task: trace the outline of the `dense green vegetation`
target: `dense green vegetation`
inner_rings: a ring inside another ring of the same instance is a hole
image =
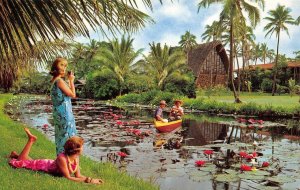
[[[106,163],[98,163],[84,156],[80,158],[81,171],[83,175],[102,178],[105,182],[103,185],[99,186],[89,184],[73,182],[61,177],[56,177],[40,172],[35,172],[24,169],[14,169],[8,165],[8,160],[6,156],[13,150],[21,151],[27,140],[27,137],[23,130],[24,125],[18,122],[12,121],[4,112],[4,106],[13,96],[9,94],[0,94],[0,131],[1,135],[0,142],[1,146],[0,153],[0,167],[1,189],[55,189],[59,190],[68,189],[85,189],[122,190],[131,189],[142,190],[159,189],[148,183],[129,176],[123,172],[118,172],[116,168],[112,164]],[[30,156],[33,158],[46,158],[55,159],[55,145],[52,143],[43,135],[35,129],[31,129],[32,133],[38,137],[38,141],[33,146]]]
[[[129,94],[122,96],[116,98],[116,103],[122,102],[120,103],[136,103],[150,105],[158,105],[159,101],[165,99],[170,107],[175,99],[182,99],[184,102],[184,107],[188,109],[200,110],[205,111],[216,114],[220,113],[231,114],[238,114],[262,116],[273,116],[286,117],[299,116],[300,112],[300,107],[298,104],[299,97],[297,96],[284,95],[272,97],[270,94],[260,93],[242,93],[240,94],[244,101],[243,103],[239,104],[233,103],[234,99],[229,91],[224,90],[220,89],[215,90],[203,91],[198,91],[196,99],[192,99],[172,93],[154,91],[146,92],[139,94]]]

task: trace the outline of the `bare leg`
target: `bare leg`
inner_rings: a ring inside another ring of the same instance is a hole
[[[30,151],[33,144],[37,139],[37,137],[31,134],[31,133],[28,128],[24,128],[24,130],[26,133],[28,137],[28,141],[27,142],[23,149],[18,158],[18,160],[31,160],[31,158],[29,156]]]

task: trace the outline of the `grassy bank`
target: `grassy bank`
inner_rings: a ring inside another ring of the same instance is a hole
[[[237,104],[233,103],[234,99],[232,94],[224,94],[207,96],[203,95],[198,95],[196,99],[192,99],[175,94],[167,92],[155,92],[147,92],[139,94],[128,94],[117,98],[116,101],[119,102],[133,103],[158,105],[159,100],[165,99],[170,106],[172,106],[172,100],[179,98],[184,101],[184,107],[187,108],[205,111],[212,113],[238,114],[245,115],[271,117],[285,117],[290,118],[295,116],[300,117],[300,105],[298,101],[300,97],[296,96],[283,95],[277,96],[272,96],[268,94],[256,93],[241,93],[240,98],[243,103]]]
[[[125,173],[118,172],[116,168],[112,164],[95,162],[88,158],[83,156],[81,158],[81,173],[87,176],[104,178],[105,184],[98,186],[89,184],[73,182],[61,177],[56,177],[40,172],[36,172],[24,169],[14,169],[7,164],[8,159],[6,157],[12,150],[21,151],[27,140],[27,138],[23,130],[23,124],[11,120],[8,116],[4,114],[4,106],[13,96],[9,94],[0,94],[0,132],[1,136],[0,141],[1,146],[0,151],[0,171],[1,189],[53,189],[57,190],[74,189],[90,189],[113,190],[146,190],[159,189],[148,183],[129,176]],[[33,147],[30,156],[33,158],[48,158],[55,159],[55,146],[42,134],[35,129],[31,129],[32,133],[38,137],[38,140]]]

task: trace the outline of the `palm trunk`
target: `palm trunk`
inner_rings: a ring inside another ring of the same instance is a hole
[[[230,22],[230,58],[229,63],[230,61],[229,65],[230,69],[229,78],[230,76],[231,83],[233,90],[235,101],[235,103],[241,103],[241,102],[236,91],[235,84],[234,86],[233,70],[233,50],[234,52],[233,45],[233,15],[231,15]]]
[[[275,64],[273,68],[275,69],[274,75],[273,78],[272,92],[272,96],[276,95],[275,94],[276,85],[277,69],[278,62],[279,50],[279,45],[280,33],[280,29],[278,33],[277,46],[277,50]]]

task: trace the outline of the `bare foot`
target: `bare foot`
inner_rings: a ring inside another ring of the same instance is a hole
[[[9,154],[9,158],[13,159],[11,158],[13,158],[17,159],[19,156],[16,151],[12,151],[10,155]]]
[[[33,142],[35,142],[37,139],[37,137],[32,134],[31,133],[29,129],[25,127],[24,130],[25,131],[27,135],[29,140]]]

